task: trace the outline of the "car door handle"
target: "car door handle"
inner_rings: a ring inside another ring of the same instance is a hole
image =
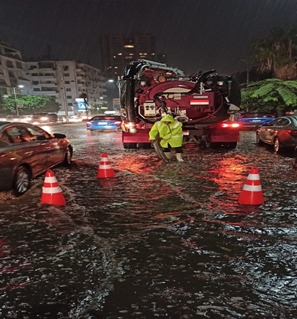
[[[33,153],[33,151],[27,151],[29,152],[25,152],[25,155],[31,156]]]

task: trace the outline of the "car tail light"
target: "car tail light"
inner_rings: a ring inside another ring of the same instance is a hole
[[[92,121],[89,121],[85,123],[88,125],[92,125]]]
[[[223,122],[225,123],[221,123],[220,126],[222,128],[238,128],[240,127],[240,123],[234,122]]]
[[[288,130],[287,132],[292,136],[297,136],[297,130]]]

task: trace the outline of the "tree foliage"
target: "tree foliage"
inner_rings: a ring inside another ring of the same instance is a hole
[[[15,114],[16,112],[16,102],[19,106],[19,114],[30,114],[38,112],[58,112],[60,106],[54,101],[56,100],[52,97],[39,96],[23,95],[24,96],[19,96],[15,99],[14,97],[10,96],[3,98],[3,101],[0,106],[0,113]]]
[[[285,81],[278,79],[269,79],[261,81],[255,82],[251,82],[249,86],[241,90],[242,97],[241,106],[242,110],[253,111],[271,112],[277,115],[281,115],[285,112],[290,110],[297,109],[297,81],[293,81],[291,80]]]

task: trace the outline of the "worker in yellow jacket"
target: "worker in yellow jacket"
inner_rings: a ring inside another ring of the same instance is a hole
[[[161,120],[156,122],[152,127],[149,133],[149,140],[154,141],[158,136],[160,139],[160,145],[163,149],[165,155],[167,159],[171,159],[171,149],[175,149],[177,161],[181,162],[185,161],[182,158],[182,150],[183,138],[182,123],[174,119],[172,115],[166,114]]]

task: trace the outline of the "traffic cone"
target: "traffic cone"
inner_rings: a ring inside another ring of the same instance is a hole
[[[66,203],[65,199],[62,193],[62,191],[58,184],[58,182],[53,172],[49,169],[46,173],[44,182],[42,190],[41,203],[46,204],[58,206],[64,206]]]
[[[242,191],[241,191],[238,202],[239,204],[254,205],[260,205],[264,203],[264,199],[262,191],[262,188],[260,180],[259,172],[257,168],[253,167],[250,171],[245,184]]]
[[[106,153],[102,153],[99,165],[97,176],[97,178],[108,178],[116,176],[110,164],[108,157]]]

